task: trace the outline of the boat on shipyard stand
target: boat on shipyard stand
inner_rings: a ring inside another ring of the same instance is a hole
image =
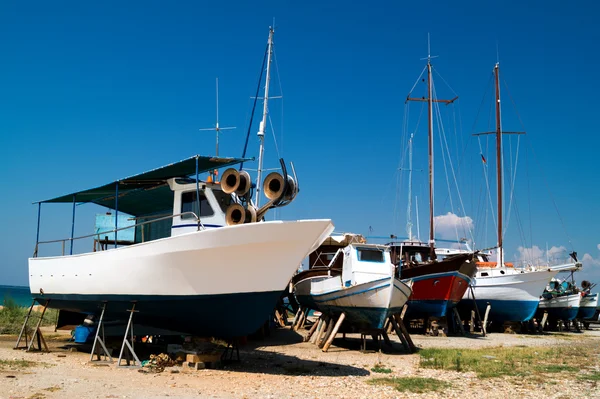
[[[29,283],[32,296],[39,303],[54,308],[90,314],[98,314],[103,303],[107,303],[105,316],[122,318],[135,302],[136,323],[198,335],[227,337],[247,335],[255,331],[268,317],[285,286],[303,259],[321,244],[334,228],[330,220],[262,221],[264,215],[269,208],[281,205],[295,196],[292,184],[283,184],[275,191],[268,189],[284,181],[277,172],[265,180],[265,189],[272,198],[266,205],[256,210],[249,200],[250,180],[232,168],[225,172],[221,184],[189,178],[196,170],[200,173],[240,163],[243,159],[194,156],[182,161],[98,187],[43,201],[38,204],[72,202],[74,210],[76,204],[93,203],[129,215],[136,223],[92,234],[97,250],[84,253],[73,253],[74,237],[57,241],[70,245],[70,253],[59,256],[38,257],[39,246],[49,242],[37,242],[34,257],[29,259]],[[227,309],[237,309],[237,318],[222,317]],[[131,239],[127,241],[125,232],[131,232]]]
[[[390,316],[401,312],[411,293],[412,282],[408,280],[401,280],[396,277],[395,268],[391,261],[389,248],[383,245],[367,244],[362,236],[347,234],[329,237],[320,248],[309,256],[310,268],[297,274],[292,280],[295,296],[302,307],[319,311],[323,314],[336,320],[341,314],[345,315],[345,324],[357,330],[368,329],[382,329]]]
[[[264,221],[268,210],[290,204],[299,192],[293,163],[289,176],[284,160],[280,159],[282,173],[272,172],[262,181],[265,130],[268,109],[269,75],[272,55],[274,29],[270,28],[265,60],[267,60],[263,116],[258,133],[260,144],[256,184],[241,165],[251,159],[202,156],[198,155],[150,171],[114,181],[101,186],[38,202],[38,232],[34,256],[29,259],[29,283],[32,297],[41,304],[53,308],[121,320],[129,316],[126,311],[134,308],[136,324],[203,336],[238,337],[253,333],[269,318],[284,288],[305,257],[317,248],[333,230],[331,220]],[[38,241],[41,205],[50,203],[73,203],[71,237],[62,240]],[[74,238],[75,211],[77,206],[85,203],[100,205],[116,213],[108,218],[113,227],[101,227],[88,236]],[[39,257],[40,245],[62,243],[62,255]],[[93,251],[73,254],[74,242],[80,239],[94,240]],[[230,167],[222,174],[221,183],[214,182],[215,171],[240,164],[240,171]],[[212,173],[206,181],[201,181],[199,175],[205,172]],[[232,308],[236,310],[236,318],[225,317]],[[267,202],[260,207],[261,194],[267,197]]]

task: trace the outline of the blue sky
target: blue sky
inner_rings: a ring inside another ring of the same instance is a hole
[[[471,218],[477,246],[491,246],[495,243],[491,218],[481,205],[482,169],[478,143],[470,134],[489,129],[489,79],[499,51],[503,82],[504,130],[523,130],[510,101],[511,96],[528,135],[521,141],[515,190],[518,218],[512,215],[505,237],[507,258],[519,256],[519,247],[562,247],[587,255],[584,276],[600,280],[599,198],[595,110],[600,83],[595,77],[598,6],[589,0],[570,4],[558,1],[522,2],[376,2],[353,4],[346,2],[160,2],[4,2],[0,4],[0,168],[4,215],[0,230],[0,284],[26,284],[27,257],[32,255],[35,242],[36,207],[30,202],[97,185],[193,155],[214,153],[214,135],[197,129],[214,125],[214,83],[218,75],[220,88],[220,124],[239,127],[221,135],[221,155],[240,156],[270,23],[276,19],[274,76],[271,94],[283,94],[283,99],[271,101],[270,111],[281,154],[298,168],[302,191],[295,203],[279,213],[284,218],[333,218],[338,230],[375,235],[404,234],[407,174],[398,172],[406,144],[403,140],[404,100],[422,70],[427,52],[427,33],[431,34],[434,67],[453,90],[435,76],[439,97],[460,96],[457,106],[440,108],[464,204],[461,208],[454,189],[454,207],[450,207],[442,159],[436,158],[436,216],[452,213]],[[43,208],[41,239],[65,238],[70,232],[70,205]],[[411,103],[409,126],[416,131],[413,169],[426,169],[425,119],[415,129],[420,105]],[[414,172],[413,190],[418,199],[421,238],[427,237],[425,172]],[[93,227],[94,206],[80,206],[77,211],[76,234],[87,234]],[[277,154],[268,126],[267,166],[275,166]],[[256,126],[252,128],[250,155],[257,155]],[[493,177],[493,152],[485,153]],[[516,161],[514,154],[504,159],[508,166]],[[421,95],[425,86],[420,82],[414,92]],[[445,150],[438,142],[436,155]],[[90,249],[78,244],[76,252]]]

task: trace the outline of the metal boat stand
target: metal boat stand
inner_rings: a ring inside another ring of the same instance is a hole
[[[124,336],[117,364],[117,367],[124,368],[141,368],[142,366],[141,362],[136,354],[134,350],[133,316],[136,311],[135,308],[136,303],[133,303],[132,309],[128,310],[130,314],[126,330]],[[126,365],[121,365],[122,360],[126,360]],[[130,343],[128,337],[130,333],[131,339]],[[134,357],[130,360],[130,355]],[[122,358],[125,353],[125,359]],[[127,346],[127,352],[125,350]]]
[[[99,321],[97,325],[94,342],[92,348],[90,356],[90,362],[94,362],[94,355],[98,356],[97,357],[96,364],[105,363],[112,363],[113,359],[105,344],[104,323],[104,316],[107,303],[108,302],[104,302],[102,306],[102,310]],[[96,346],[99,342],[100,347]],[[102,356],[105,356],[103,361]],[[100,331],[102,336],[100,338]],[[98,351],[95,349],[98,348]]]
[[[240,360],[239,349],[239,340],[237,339],[232,339],[234,340],[229,341],[227,346],[224,351],[221,355],[221,362],[224,363],[239,362]],[[236,357],[235,359],[233,358],[234,354],[234,349],[235,351]]]
[[[28,312],[26,316],[23,324],[17,341],[13,349],[24,349],[28,352],[32,350],[33,345],[37,337],[37,349],[35,350],[49,352],[49,350],[40,328],[44,315],[50,301],[51,300],[47,300],[40,315],[39,316],[37,324],[30,341],[28,340],[28,336],[27,325],[31,316],[36,300],[33,300]],[[20,348],[20,344],[23,338],[25,339],[25,346],[21,347]]]

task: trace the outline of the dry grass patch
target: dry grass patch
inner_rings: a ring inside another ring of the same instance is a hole
[[[24,360],[6,360],[0,359],[0,370],[4,370],[9,369],[13,370],[16,369],[21,369],[30,367],[35,366],[41,364],[38,362],[36,362]]]
[[[368,381],[367,382],[372,385],[377,385],[390,386],[401,392],[425,393],[435,391],[441,391],[451,386],[450,384],[444,381],[432,378],[412,377],[391,377],[386,378],[375,378]]]
[[[582,364],[594,366],[593,362],[597,362],[597,358],[589,355],[600,352],[599,348],[579,346],[581,347],[502,347],[475,349],[448,349],[434,348],[419,350],[421,367],[456,371],[461,372],[475,372],[479,378],[490,378],[508,376],[529,376],[547,373],[561,373],[574,376],[581,368]]]

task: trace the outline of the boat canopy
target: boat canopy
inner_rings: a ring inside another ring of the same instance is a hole
[[[200,173],[233,165],[252,160],[252,158],[235,158],[215,157],[195,155],[189,158],[139,174],[120,179],[101,186],[72,193],[34,203],[93,203],[113,210],[118,206],[118,211],[135,216],[145,215],[171,208],[173,204],[172,193],[167,183],[168,178],[187,177]],[[118,192],[118,204],[115,199]]]

